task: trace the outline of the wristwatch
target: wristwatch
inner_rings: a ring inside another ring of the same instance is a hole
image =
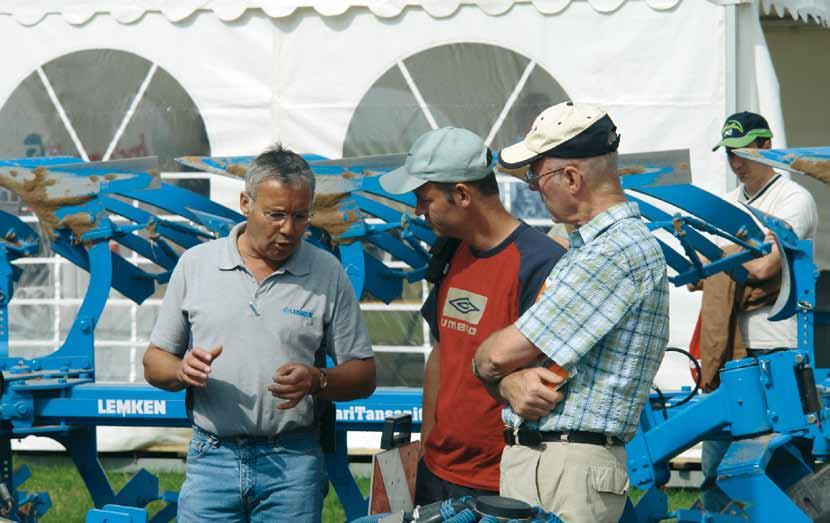
[[[323,368],[319,368],[320,373],[317,393],[318,394],[326,389],[328,385],[328,379],[327,374]]]

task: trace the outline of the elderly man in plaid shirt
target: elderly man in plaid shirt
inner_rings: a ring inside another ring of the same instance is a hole
[[[665,260],[659,245],[641,219],[637,205],[626,201],[617,172],[618,133],[609,116],[599,107],[567,102],[549,108],[539,115],[524,141],[503,150],[499,162],[508,169],[530,166],[526,177],[531,189],[539,191],[555,221],[573,226],[569,251],[553,269],[538,300],[516,323],[493,334],[481,344],[473,361],[473,371],[491,392],[509,404],[503,414],[506,444],[501,463],[500,493],[550,510],[569,522],[617,522],[623,511],[629,490],[624,443],[633,437],[653,379],[663,357],[668,338],[668,286]]]

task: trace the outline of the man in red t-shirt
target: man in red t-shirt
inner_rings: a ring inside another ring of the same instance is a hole
[[[404,166],[381,177],[380,183],[387,192],[398,194],[414,191],[417,201],[416,214],[422,215],[438,235],[461,240],[422,309],[422,314],[432,329],[433,345],[425,370],[421,441],[422,457],[418,467],[415,503],[421,505],[444,499],[470,495],[498,494],[500,457],[504,446],[501,407],[488,393],[472,373],[470,363],[478,346],[489,334],[515,322],[535,300],[552,268],[564,253],[564,249],[544,234],[510,215],[501,203],[492,154],[480,138],[466,129],[442,128],[425,133],[414,143]]]

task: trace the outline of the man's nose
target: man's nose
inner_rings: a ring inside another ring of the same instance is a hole
[[[288,236],[293,236],[297,229],[296,218],[292,215],[289,214],[282,223],[279,224],[279,231]]]

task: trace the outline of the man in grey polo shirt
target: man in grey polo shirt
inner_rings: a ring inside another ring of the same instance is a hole
[[[228,237],[208,242],[184,252],[173,273],[144,359],[145,379],[154,386],[173,391],[186,388],[195,432],[188,452],[186,479],[180,493],[177,521],[272,521],[319,522],[326,483],[315,416],[315,400],[346,400],[369,396],[375,387],[375,368],[372,349],[354,293],[346,274],[334,256],[301,240],[310,221],[315,179],[307,163],[300,156],[278,145],[258,156],[246,176],[239,206],[248,220],[236,226]],[[326,353],[337,366],[323,370]]]

